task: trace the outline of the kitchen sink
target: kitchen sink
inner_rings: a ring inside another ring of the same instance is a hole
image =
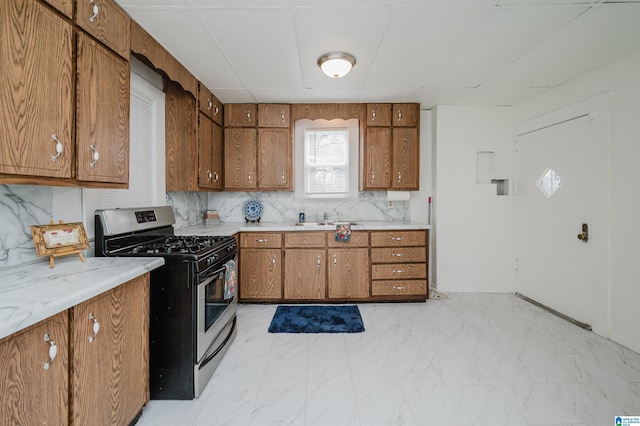
[[[323,227],[321,226],[334,227],[335,225],[344,224],[348,224],[352,226],[356,226],[361,224],[354,222],[344,222],[322,221],[318,221],[316,222],[298,222],[294,223],[294,226],[307,227]]]

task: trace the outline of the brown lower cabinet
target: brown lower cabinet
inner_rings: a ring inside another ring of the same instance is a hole
[[[427,230],[410,231],[352,231],[349,242],[335,242],[335,233],[323,231],[305,231],[258,233],[248,232],[240,234],[240,302],[315,302],[330,301],[334,302],[353,301],[417,301],[426,300],[428,296],[427,285]]]
[[[129,425],[149,399],[148,380],[149,274],[146,274],[12,335],[0,340],[0,424],[83,425]]]

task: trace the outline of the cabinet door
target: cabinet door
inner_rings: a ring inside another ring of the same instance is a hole
[[[199,141],[198,145],[199,151],[198,167],[199,171],[198,176],[198,186],[201,188],[211,188],[213,180],[213,173],[211,161],[212,157],[212,131],[213,123],[204,113],[200,112],[198,122],[198,137]]]
[[[257,138],[256,129],[240,128],[225,128],[224,147],[225,189],[236,190],[240,190],[253,189],[257,188],[256,161]]]
[[[353,249],[328,249],[329,262],[328,271],[328,298],[361,299],[369,298],[370,277],[369,269],[369,253],[367,248],[357,248]]]
[[[365,190],[390,188],[391,184],[391,157],[392,133],[390,128],[367,128],[363,149],[362,181],[362,189]]]
[[[284,299],[310,299],[317,300],[325,298],[326,266],[326,249],[287,249],[285,253],[284,294]]]
[[[12,1],[2,1],[0,9],[0,47],[3,53],[0,57],[0,165],[0,173],[67,178],[72,177],[73,142],[72,136],[74,95],[73,90],[72,51],[72,27],[45,6],[33,0]]]
[[[262,189],[281,190],[292,189],[291,181],[292,157],[292,143],[290,129],[264,129],[260,128],[258,132],[259,173],[258,178],[258,187]]]
[[[68,425],[68,312],[64,311],[29,328],[25,331],[0,341],[0,424],[5,425]],[[49,365],[45,364],[56,351],[55,357]]]
[[[419,104],[411,103],[407,103],[403,104],[393,104],[392,109],[392,126],[409,127],[417,127],[419,122]]]
[[[200,110],[204,113],[216,123],[223,126],[222,117],[223,107],[221,102],[217,99],[209,89],[201,83],[198,83],[198,106]]]
[[[78,34],[76,127],[77,165],[79,180],[128,184],[129,170],[129,124],[130,80],[129,63],[106,49],[83,34]]]
[[[419,189],[419,141],[417,128],[393,128],[393,156],[392,188],[400,190],[415,190]]]
[[[221,190],[223,187],[223,144],[224,144],[222,127],[219,125],[214,123],[212,127],[212,142],[211,163],[212,175],[213,173],[211,188]]]
[[[70,0],[43,0],[47,3],[54,7],[66,16],[72,19],[73,6],[73,2]]]
[[[73,334],[72,385],[72,418],[73,424],[83,425],[87,424],[98,425],[129,424],[141,409],[148,397],[148,282],[148,274],[139,279],[131,281],[88,301],[74,307],[71,329]]]
[[[198,156],[197,139],[196,133],[197,127],[196,101],[194,97],[177,83],[168,81],[165,91],[165,142],[166,164],[165,168],[166,178],[166,191],[197,191]]]
[[[242,249],[240,255],[240,277],[239,290],[240,298],[245,300],[254,299],[281,299],[282,295],[282,288],[281,280],[282,274],[281,249]]]
[[[224,109],[224,127],[256,127],[257,104],[225,104]]]
[[[391,104],[367,104],[367,108],[366,126],[391,126]]]
[[[291,106],[286,104],[258,104],[258,126],[261,127],[290,128],[290,114]]]
[[[76,22],[80,27],[120,55],[127,60],[130,56],[130,17],[112,0],[77,0],[77,11]]]

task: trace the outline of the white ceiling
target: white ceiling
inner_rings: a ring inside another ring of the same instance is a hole
[[[423,109],[438,105],[513,105],[630,54],[640,51],[640,0],[607,1],[573,0],[116,0],[127,12],[223,102],[420,102]],[[318,56],[331,51],[344,51],[354,55],[357,62],[351,73],[337,81],[324,76],[316,65]]]

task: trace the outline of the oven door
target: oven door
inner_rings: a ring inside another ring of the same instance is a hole
[[[235,314],[237,309],[236,285],[237,267],[234,259],[233,268],[228,270],[229,263],[222,263],[198,274],[197,293],[197,331],[196,342],[197,350],[195,363],[199,364],[206,352]]]

